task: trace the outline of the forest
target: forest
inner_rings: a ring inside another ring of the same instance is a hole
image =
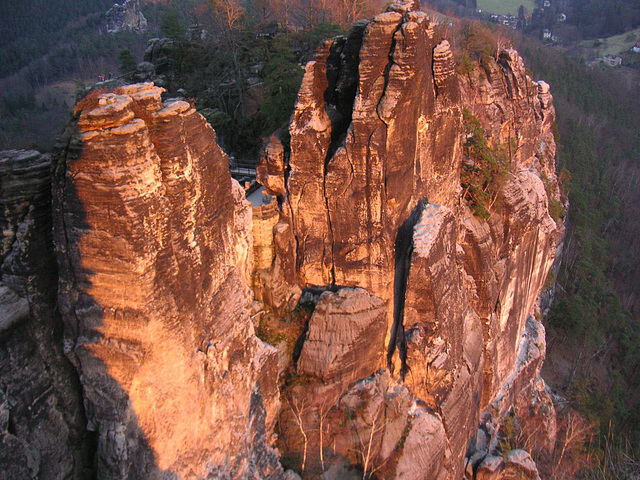
[[[528,66],[553,86],[559,134],[559,165],[569,198],[568,227],[562,262],[557,275],[556,299],[547,320],[548,360],[545,371],[562,385],[572,402],[572,406],[586,415],[600,432],[597,438],[601,446],[612,440],[619,452],[631,446],[637,460],[640,441],[640,322],[638,299],[639,246],[637,240],[640,227],[637,212],[640,201],[638,186],[640,170],[640,104],[637,85],[628,85],[623,76],[601,68],[589,69],[561,52],[547,49],[522,36],[516,43]],[[565,362],[570,365],[566,372],[556,367]]]
[[[368,17],[384,8],[385,0],[249,0],[242,2],[230,0],[141,1],[141,7],[150,27],[144,32],[123,31],[106,33],[105,14],[113,2],[108,0],[48,2],[34,0],[25,2],[1,2],[2,38],[10,39],[0,53],[0,148],[29,147],[49,149],[66,121],[71,105],[75,100],[74,92],[64,98],[52,93],[50,86],[62,84],[74,84],[79,95],[102,75],[128,73],[142,58],[149,39],[165,36],[174,42],[169,90],[185,89],[189,97],[198,99],[198,108],[210,110],[209,118],[221,132],[226,148],[243,156],[256,155],[261,135],[282,125],[288,118],[301,76],[301,66],[310,59],[321,41],[342,32],[357,19]],[[264,119],[264,111],[274,112],[274,118]],[[285,112],[281,111],[283,100],[287,104]],[[244,142],[257,137],[257,141]]]

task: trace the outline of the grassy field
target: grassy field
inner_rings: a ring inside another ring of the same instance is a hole
[[[525,7],[527,13],[532,13],[535,6],[534,2],[531,0],[477,0],[477,7],[486,13],[510,14],[517,15],[520,4]]]
[[[598,56],[602,56],[608,54],[619,54],[630,50],[640,38],[640,28],[618,35],[597,40],[586,40],[581,43],[583,47],[591,47],[598,51]]]

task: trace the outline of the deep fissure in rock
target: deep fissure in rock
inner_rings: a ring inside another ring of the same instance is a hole
[[[306,340],[308,332],[310,319],[313,315],[321,294],[328,289],[324,287],[311,286],[305,289],[302,294],[299,304],[306,303],[312,304],[313,308],[308,313],[307,317],[304,321],[303,329],[294,346],[292,354],[292,359],[294,372],[297,372],[298,361]]]
[[[393,308],[393,321],[387,353],[387,367],[392,372],[392,359],[397,347],[401,363],[400,377],[403,381],[408,370],[407,359],[407,351],[404,326],[404,311],[407,285],[410,271],[413,248],[413,236],[414,228],[421,216],[422,211],[428,202],[426,198],[420,200],[398,230],[395,243],[395,262]]]
[[[359,81],[360,50],[362,46],[365,30],[369,21],[359,21],[349,31],[346,37],[339,37],[334,40],[330,48],[330,52],[326,62],[326,71],[328,86],[324,94],[326,112],[331,122],[331,142],[325,160],[326,167],[340,145],[343,145],[348,130],[352,120],[353,106],[357,92]]]
[[[363,41],[365,29],[369,22],[362,21],[356,23],[350,30],[347,37],[338,37],[332,43],[326,63],[326,73],[328,85],[324,93],[325,106],[326,112],[331,122],[331,141],[324,162],[325,167],[324,171],[325,179],[328,172],[328,166],[339,146],[344,145],[347,133],[352,121],[353,106],[359,82],[359,56]],[[335,284],[336,277],[335,273],[333,229],[328,196],[325,189],[324,197],[330,238],[331,252],[331,262],[330,279],[331,285]]]

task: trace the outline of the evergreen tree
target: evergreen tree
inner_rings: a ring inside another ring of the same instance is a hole
[[[137,64],[130,50],[128,49],[122,49],[119,53],[120,66],[120,70],[122,74],[126,74],[135,71]]]
[[[161,29],[163,33],[167,38],[175,40],[180,40],[184,38],[186,30],[181,21],[176,10],[169,10],[163,17],[162,22]]]

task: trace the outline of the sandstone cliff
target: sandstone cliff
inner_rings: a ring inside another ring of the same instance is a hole
[[[557,197],[555,174],[554,112],[548,85],[531,80],[515,50],[504,50],[486,66],[463,76],[457,74],[449,42],[437,35],[430,18],[407,2],[390,6],[387,12],[355,25],[347,36],[330,41],[307,66],[290,128],[291,150],[287,170],[267,154],[260,170],[265,185],[282,198],[281,223],[291,230],[290,262],[295,262],[299,286],[326,289],[310,319],[297,365],[298,373],[311,376],[311,383],[287,386],[280,447],[303,461],[306,452],[312,465],[325,462],[326,448],[366,471],[390,478],[461,478],[465,469],[465,456],[473,457],[474,467],[496,447],[501,418],[515,408],[520,413],[532,404],[552,405],[538,376],[544,356],[544,328],[534,316],[538,294],[553,260],[562,229],[548,215],[548,194]],[[491,203],[489,219],[474,217],[462,193],[460,167],[468,159],[465,149],[464,108],[479,120],[490,147],[508,146],[508,172]],[[309,431],[324,429],[323,435],[302,441],[300,423]],[[542,418],[551,438],[555,433],[552,413]],[[403,381],[404,388],[395,387],[388,374]]]
[[[549,201],[558,195],[555,171],[554,112],[548,84],[531,80],[515,50],[506,50],[465,76],[457,73],[450,44],[415,2],[399,2],[370,21],[358,22],[347,35],[328,42],[307,66],[290,127],[290,152],[274,138],[265,148],[257,176],[274,197],[271,203],[251,208],[241,187],[230,177],[227,157],[215,143],[215,132],[187,102],[162,103],[162,89],[145,83],[87,99],[55,149],[51,199],[48,157],[14,152],[2,157],[2,262],[0,356],[0,462],[16,478],[86,478],[90,469],[100,478],[285,478],[281,463],[313,478],[377,477],[415,479],[537,477],[529,455],[516,449],[503,459],[498,452],[499,427],[508,415],[545,433],[536,440],[546,448],[554,442],[553,408],[539,374],[545,351],[544,330],[535,314],[538,297],[563,229],[549,215]],[[467,118],[476,118],[488,147],[505,153],[509,168],[494,186],[485,217],[475,216],[460,180],[462,168],[478,168],[468,149]],[[274,331],[286,324],[288,335],[272,336],[278,350],[255,336],[259,316]],[[291,311],[300,296],[310,313],[297,332]]]
[[[274,452],[265,444],[278,403],[276,350],[257,339],[247,308],[252,302],[248,284],[252,263],[251,212],[241,187],[230,177],[227,157],[216,144],[213,129],[185,101],[163,105],[160,99],[161,89],[148,84],[125,87],[119,94],[100,95],[96,105],[87,106],[61,141],[54,162],[54,238],[60,271],[58,303],[65,323],[65,350],[80,373],[88,418],[88,429],[98,433],[97,466],[99,478],[172,478],[176,477],[277,478],[282,473]]]

